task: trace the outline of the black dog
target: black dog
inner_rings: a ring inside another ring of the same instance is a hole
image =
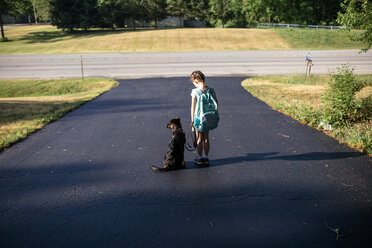
[[[184,153],[184,146],[186,141],[185,134],[182,129],[182,126],[180,121],[180,117],[176,117],[171,119],[169,123],[165,126],[173,131],[167,152],[164,157],[164,164],[163,168],[159,168],[152,165],[151,168],[154,171],[158,172],[162,172],[180,169],[185,168]]]

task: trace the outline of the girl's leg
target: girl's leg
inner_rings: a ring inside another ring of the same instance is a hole
[[[209,138],[209,131],[203,133],[204,150],[205,156],[208,157],[210,147]]]
[[[197,134],[197,151],[200,158],[202,156],[203,146],[203,132],[199,132],[195,133]]]

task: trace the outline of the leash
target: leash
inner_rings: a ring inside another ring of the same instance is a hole
[[[188,129],[187,141],[185,146],[186,150],[190,151],[194,151],[196,149],[197,145],[197,140],[195,128],[193,125],[193,123],[190,123],[190,125]],[[192,145],[189,144],[190,140],[192,141]]]

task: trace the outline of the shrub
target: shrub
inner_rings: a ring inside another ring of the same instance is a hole
[[[359,119],[364,120],[372,120],[372,96],[371,96],[361,99],[361,106],[359,112]]]
[[[324,116],[327,122],[334,126],[338,126],[357,121],[364,118],[360,110],[363,109],[363,100],[355,98],[355,94],[363,88],[364,86],[362,82],[357,80],[353,73],[354,69],[350,69],[349,65],[343,65],[337,68],[335,72],[331,73],[331,79],[329,83],[329,88],[324,94],[322,99],[325,104]]]

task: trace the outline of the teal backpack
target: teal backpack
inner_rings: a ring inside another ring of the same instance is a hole
[[[214,129],[218,126],[219,120],[219,115],[218,110],[217,103],[214,97],[214,90],[211,88],[207,88],[209,89],[205,92],[201,91],[203,90],[198,89],[201,93],[198,98],[196,104],[194,118],[194,125],[197,130],[201,132],[205,132]]]

